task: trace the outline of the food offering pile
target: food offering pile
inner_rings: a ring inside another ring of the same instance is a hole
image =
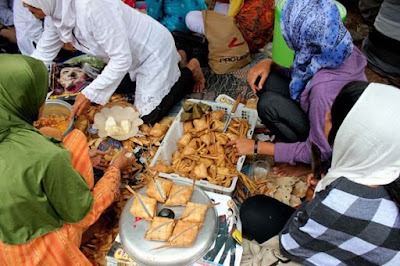
[[[239,181],[236,189],[235,198],[241,203],[249,197],[260,194],[266,195],[270,197],[274,198],[292,207],[297,207],[302,203],[302,199],[306,196],[307,188],[307,176],[297,177],[282,177],[275,175],[271,170],[268,174],[267,179],[260,181],[253,181],[249,176],[242,174],[239,177],[240,183]]]
[[[175,173],[182,177],[186,177],[198,180],[206,180],[213,184],[230,188],[233,178],[239,174],[236,168],[238,157],[235,153],[235,149],[227,143],[231,141],[240,138],[245,138],[250,127],[246,119],[233,118],[230,123],[226,133],[222,133],[225,124],[224,117],[224,110],[217,110],[215,111],[208,111],[199,118],[191,121],[183,122],[184,135],[179,140],[177,144],[178,150],[172,154],[172,166],[161,162],[155,165],[152,170],[169,174]]]
[[[95,130],[91,127],[94,122],[94,117],[96,113],[100,112],[103,107],[99,105],[94,105],[89,108],[88,112],[78,117],[75,121],[75,127],[83,132],[87,137],[89,148],[108,151],[104,158],[111,163],[122,147],[127,146],[130,152],[134,153],[136,158],[129,169],[122,173],[124,178],[122,182],[129,184],[133,189],[137,190],[148,184],[154,176],[153,172],[149,171],[148,167],[151,162],[172,122],[173,118],[166,118],[153,126],[143,125],[140,126],[140,134],[125,141],[117,141],[110,138],[100,138]],[[93,230],[89,229],[83,240],[81,249],[87,257],[93,261],[103,264],[107,253],[118,233],[118,221],[124,207],[132,195],[125,187],[121,187],[120,198],[103,214],[95,225]],[[118,94],[115,94],[110,98],[110,102],[104,106],[110,108],[116,105],[124,107],[133,107],[125,98]]]
[[[207,209],[212,207],[216,204],[205,204],[190,202],[191,197],[194,189],[194,181],[192,186],[180,186],[173,184],[173,180],[159,178],[158,174],[153,177],[146,190],[147,196],[142,195],[127,187],[135,197],[129,212],[136,218],[143,218],[151,223],[145,234],[145,240],[168,242],[154,249],[172,247],[189,247],[193,245],[197,237],[199,231],[205,219]],[[166,202],[169,202],[168,206],[186,206],[184,211],[181,217],[177,219],[172,215],[163,216],[159,217],[162,212],[157,217],[157,203],[160,202],[166,206]]]
[[[130,153],[135,154],[137,161],[134,160],[131,167],[123,173],[123,177],[133,180],[138,177],[137,185],[141,187],[147,184],[140,181],[147,180],[147,178],[139,178],[139,175],[147,168],[158,149],[173,119],[165,119],[159,123],[157,123],[152,127],[148,125],[142,125],[139,127],[140,131],[138,136],[132,137],[124,141],[120,141],[114,140],[108,137],[99,137],[96,131],[92,127],[96,113],[100,112],[103,107],[98,105],[94,105],[89,108],[87,113],[80,116],[75,120],[75,128],[79,129],[87,136],[88,144],[90,149],[97,149],[108,152],[104,157],[106,161],[111,162],[123,147],[128,147]],[[110,102],[104,106],[110,108],[114,106],[129,107],[135,108],[132,104],[128,103],[127,99],[118,94],[114,94],[110,99]]]
[[[41,118],[33,123],[34,126],[39,129],[43,127],[49,127],[57,129],[62,135],[67,129],[69,125],[70,121],[69,117],[66,115],[52,114],[50,115],[42,116]]]

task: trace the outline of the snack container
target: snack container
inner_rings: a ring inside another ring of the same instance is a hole
[[[183,122],[180,122],[181,113],[184,112],[182,108],[181,110],[173,122],[160,146],[151,163],[150,168],[158,163],[165,163],[171,165],[172,163],[172,154],[178,150],[177,144],[180,138],[184,135]],[[240,103],[236,111],[232,116],[232,118],[240,118],[245,119],[249,122],[250,127],[247,133],[247,138],[251,140],[258,117],[257,110],[246,108]],[[234,177],[230,187],[225,187],[212,184],[205,180],[200,180],[196,181],[196,186],[199,186],[208,191],[220,193],[231,196],[232,195],[237,183],[238,177]],[[211,106],[212,110],[224,110],[225,114],[224,119],[226,119],[232,107],[231,105],[227,104],[201,100],[190,99],[187,100],[195,103],[201,102],[210,106]],[[176,181],[180,181],[188,183],[193,183],[192,179],[180,176],[174,173],[170,174],[164,173],[160,173],[160,176]],[[247,156],[240,156],[237,163],[236,168],[240,172],[246,157]]]
[[[62,100],[54,99],[50,99],[46,101],[45,107],[43,111],[43,116],[46,116],[54,114],[57,115],[63,115],[70,116],[70,115],[72,111],[72,106],[68,103]],[[64,136],[71,132],[74,127],[74,118],[72,118],[69,124],[67,129],[63,132],[63,136]]]

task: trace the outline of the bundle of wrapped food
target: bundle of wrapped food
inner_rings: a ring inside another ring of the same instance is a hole
[[[199,230],[202,226],[205,219],[206,213],[208,208],[215,206],[215,204],[204,204],[198,203],[188,202],[184,211],[181,218],[177,219],[173,225],[173,232],[169,231],[170,235],[166,241],[169,242],[156,248],[157,249],[169,247],[189,247],[193,245],[197,237]],[[150,228],[155,228],[153,227],[154,219]]]
[[[217,204],[206,204],[190,202],[191,197],[194,189],[194,181],[192,187],[174,185],[172,180],[161,178],[156,174],[152,179],[146,190],[147,196],[142,195],[135,191],[129,186],[126,188],[135,196],[129,212],[136,218],[142,218],[151,222],[150,226],[145,233],[145,239],[155,241],[166,241],[167,243],[156,248],[156,249],[174,246],[188,247],[193,245],[197,237],[198,231],[202,227],[208,209]],[[163,203],[169,201],[169,206],[186,205],[185,209],[181,217],[177,219],[173,219],[173,217],[160,217],[156,216],[157,205],[157,201]],[[176,197],[181,193],[180,197]]]
[[[164,163],[159,163],[152,167],[151,170],[167,173],[176,173],[182,177],[188,177],[192,179],[201,180],[203,179],[220,186],[229,187],[234,177],[238,175],[236,165],[239,157],[235,155],[235,149],[228,145],[229,141],[245,137],[250,127],[246,119],[233,118],[230,123],[226,133],[222,133],[225,124],[224,117],[224,110],[217,110],[215,111],[208,111],[199,118],[191,121],[187,121],[183,123],[184,134],[179,140],[177,144],[178,150],[172,154],[172,165],[168,165]]]

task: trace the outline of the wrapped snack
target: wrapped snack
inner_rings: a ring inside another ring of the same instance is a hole
[[[141,195],[137,193],[135,193],[135,198],[132,204],[130,211],[130,213],[134,216],[138,218],[143,218],[146,220],[151,221],[156,214],[157,208],[157,202],[155,199]]]
[[[167,125],[162,125],[158,123],[156,123],[151,129],[149,133],[151,135],[149,136],[160,137],[166,134],[169,128],[169,126]]]
[[[162,163],[160,163],[150,168],[150,170],[158,172],[166,173],[169,174],[174,172],[174,170],[172,166]]]
[[[155,199],[160,202],[164,203],[167,199],[168,197],[173,184],[173,181],[162,178],[153,178],[151,182],[149,183],[147,188],[146,190],[146,194],[150,197]]]
[[[177,223],[170,238],[168,239],[168,243],[156,248],[157,249],[174,246],[175,248],[176,246],[183,247],[189,247],[193,245],[197,237],[198,232],[201,226],[201,224],[189,222],[181,221],[181,220],[177,222]]]
[[[194,179],[192,187],[185,186],[173,185],[171,189],[170,194],[167,200],[164,205],[167,206],[185,206],[189,202],[193,192],[194,188],[195,181]]]
[[[75,128],[76,128],[81,131],[82,131],[86,136],[90,125],[90,123],[88,119],[85,115],[81,115],[75,120],[74,124]]]
[[[149,240],[158,241],[167,241],[170,237],[171,236],[174,229],[175,224],[175,220],[173,219],[162,217],[154,217],[154,218],[150,226],[147,230],[145,235],[145,239]]]
[[[187,222],[199,223],[199,224],[203,223],[208,208],[213,206],[213,204],[208,205],[199,203],[188,202],[182,216],[181,220]]]

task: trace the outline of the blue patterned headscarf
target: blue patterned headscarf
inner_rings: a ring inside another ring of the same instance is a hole
[[[333,0],[287,0],[282,11],[280,23],[283,37],[290,48],[295,50],[295,56],[292,68],[292,77],[289,87],[291,98],[297,100],[308,82],[316,72],[322,68],[337,68],[349,57],[353,49],[352,37],[343,24],[341,20],[339,11]]]

